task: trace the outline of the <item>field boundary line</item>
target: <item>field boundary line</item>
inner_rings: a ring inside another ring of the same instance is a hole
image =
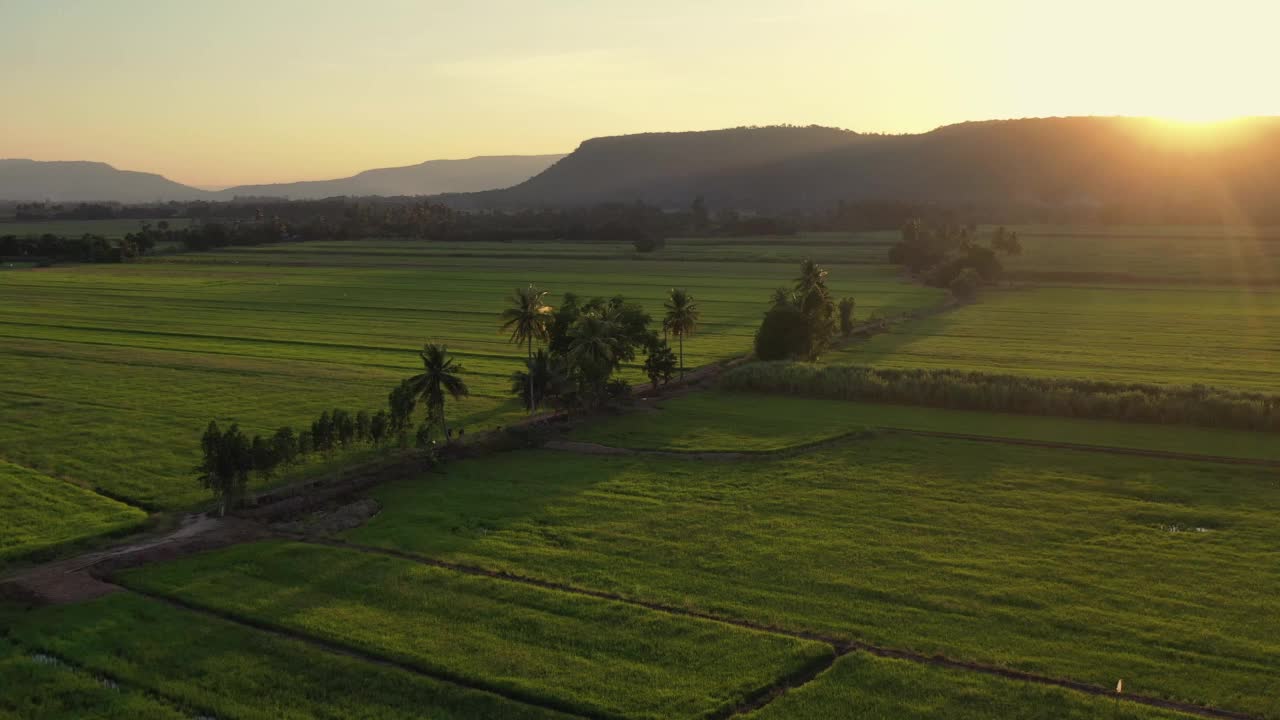
[[[1025,439],[1008,437],[890,427],[878,427],[874,429],[886,432],[931,437],[1054,449],[1063,449],[1079,451],[1200,462],[1280,468],[1280,460],[1210,455],[1169,451],[1044,440]]]
[[[318,538],[292,534],[279,534],[284,538],[298,542],[398,558],[437,568],[626,604],[658,612],[714,622],[752,631],[829,644],[836,651],[830,665],[843,655],[859,650],[876,656],[1042,685],[1053,686],[1094,696],[1114,698],[1128,702],[1206,717],[1230,720],[1262,720],[1261,716],[1139,694],[1117,694],[1106,686],[1061,678],[976,662],[960,660],[937,654],[931,655],[915,651],[878,645],[857,640],[849,641],[825,634],[790,629],[632,598],[609,592],[593,590],[519,574],[446,561],[390,548],[382,548],[326,538]],[[790,689],[811,681],[821,674],[820,670],[801,683],[793,684],[784,679],[756,698],[754,705],[749,701],[725,718],[757,709]]]
[[[422,677],[497,696],[510,701],[588,720],[626,720],[620,716],[603,713],[589,712],[517,690],[506,689],[470,679],[453,673],[429,670],[413,664],[387,657],[350,645],[230,612],[213,608],[164,594],[122,585],[128,592],[184,610],[201,614],[274,636],[308,644],[324,651],[407,672]]]

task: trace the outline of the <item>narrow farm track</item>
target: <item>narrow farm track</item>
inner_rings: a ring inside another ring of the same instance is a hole
[[[836,651],[824,667],[815,667],[793,677],[782,679],[773,686],[759,691],[733,711],[720,717],[732,717],[759,709],[790,689],[799,687],[817,678],[841,656],[858,651],[881,657],[902,660],[937,667],[1056,687],[1100,697],[1113,697],[1127,702],[1209,718],[1224,718],[1230,720],[1263,720],[1258,716],[1229,710],[1137,694],[1116,695],[1112,689],[1100,685],[1026,672],[1007,668],[856,641],[847,641],[823,634],[789,629],[631,598],[613,593],[588,589],[518,574],[445,561],[387,548],[374,547],[338,540],[283,533],[289,540],[398,558],[437,568],[631,605],[658,612],[720,623],[749,630],[826,643]]]
[[[334,642],[305,633],[275,626],[270,624],[163,595],[133,588],[123,588],[130,592],[183,610],[197,613],[278,637],[302,642],[324,651],[407,672],[415,675],[498,696],[508,700],[557,712],[572,717],[586,718],[590,720],[625,720],[619,716],[603,714],[588,714],[567,705],[546,700],[520,692],[491,686],[448,673],[431,672],[411,664],[401,662],[343,644]]]

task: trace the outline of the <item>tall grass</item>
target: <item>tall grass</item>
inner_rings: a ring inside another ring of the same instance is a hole
[[[880,369],[855,366],[827,366],[789,362],[757,362],[738,367],[722,375],[721,386],[729,390],[777,393],[815,397],[873,401],[972,410],[1202,426],[1280,432],[1280,395],[1229,390],[1200,385],[1161,385],[1027,377],[945,369]]]

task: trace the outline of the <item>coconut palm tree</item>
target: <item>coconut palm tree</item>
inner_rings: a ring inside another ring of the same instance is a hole
[[[511,332],[510,342],[527,345],[527,358],[532,361],[534,340],[546,340],[548,336],[548,326],[552,320],[552,308],[543,301],[548,292],[536,288],[532,283],[526,288],[516,289],[511,298],[511,306],[502,311],[500,318],[503,330]],[[535,398],[534,387],[530,384],[528,398]],[[536,403],[528,408],[531,414],[536,408]],[[533,378],[530,374],[529,379],[532,384]]]
[[[680,370],[682,379],[684,375],[683,344],[685,336],[695,334],[700,316],[698,308],[691,295],[684,289],[672,288],[664,305],[666,312],[663,324],[664,330],[668,331],[677,336],[679,340]]]
[[[469,388],[459,375],[464,369],[450,357],[445,346],[427,342],[420,353],[424,368],[424,372],[411,378],[407,381],[415,396],[424,399],[428,409],[429,417],[436,419],[441,423],[447,442],[450,436],[444,408],[446,394],[456,399],[469,395]]]

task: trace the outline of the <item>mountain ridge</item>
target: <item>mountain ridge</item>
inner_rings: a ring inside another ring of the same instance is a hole
[[[485,155],[470,158],[430,160],[414,165],[369,169],[348,177],[324,180],[237,186],[215,191],[199,189],[170,180],[158,174],[118,169],[107,163],[96,161],[41,161],[23,158],[0,159],[0,200],[23,202],[105,202],[138,203],[180,201],[227,201],[239,196],[287,197],[291,199],[313,199],[338,196],[400,195],[435,195],[447,192],[468,192],[507,187],[532,177],[564,155]]]

